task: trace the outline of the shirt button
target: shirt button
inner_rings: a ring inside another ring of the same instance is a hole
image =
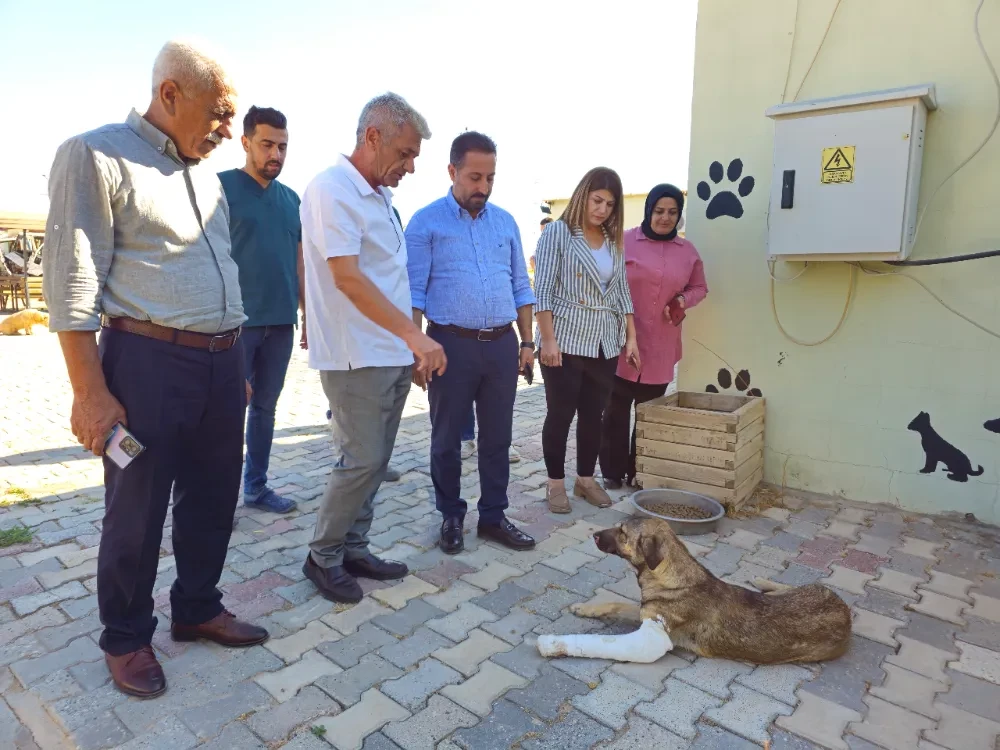
[[[54,229],[57,230],[59,229],[59,225],[57,223],[55,226],[54,224]]]
[[[160,152],[164,151],[163,150],[163,148],[161,147],[157,147],[157,151]]]
[[[581,272],[577,272],[576,276],[579,278],[582,277],[582,273]]]
[[[582,299],[579,299],[579,304],[584,304],[584,299],[580,298]]]

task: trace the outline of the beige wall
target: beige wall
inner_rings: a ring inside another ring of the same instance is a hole
[[[624,199],[625,221],[625,228],[631,228],[640,225],[643,219],[646,194],[627,194]],[[548,200],[551,210],[551,215],[554,219],[558,219],[568,204],[568,198]]]
[[[772,314],[765,241],[772,158],[772,124],[764,109],[781,102],[786,76],[789,102],[801,83],[837,1],[805,0],[789,0],[699,0],[686,235],[705,258],[710,295],[685,321],[685,354],[678,379],[682,390],[704,390],[727,360],[736,369],[747,369],[767,400],[766,480],[795,488],[932,512],[972,512],[982,521],[1000,522],[1000,436],[984,429],[984,421],[1000,418],[1000,342],[948,312],[921,288],[907,279],[859,276],[847,322],[829,342],[815,347],[798,346],[780,334]],[[990,77],[972,36],[976,0],[880,0],[876,2],[843,1],[799,96],[798,101],[931,82],[936,83],[939,109],[929,114],[920,199],[921,208],[941,181],[972,151],[990,127],[997,105]],[[969,165],[940,190],[924,222],[912,258],[951,255],[1000,247],[997,187],[1000,182],[1000,134]],[[835,262],[811,265],[800,279],[775,285],[781,321],[794,337],[820,340],[834,328],[846,300],[849,266]],[[907,270],[955,308],[995,331],[1000,330],[1000,258]],[[745,215],[708,220],[696,190],[714,160],[726,164],[739,157],[757,184],[743,202]],[[929,413],[935,431],[986,471],[964,483],[949,480],[941,466],[935,474],[919,474],[925,460],[919,435],[906,427],[921,410]],[[982,38],[996,64],[1000,66],[1000,5],[987,3],[981,15]],[[802,264],[778,264],[775,276],[796,276]]]

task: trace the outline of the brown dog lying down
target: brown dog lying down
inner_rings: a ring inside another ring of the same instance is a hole
[[[620,603],[572,605],[570,612],[581,617],[625,619],[636,623],[661,620],[673,644],[703,656],[766,664],[825,661],[838,658],[848,650],[851,636],[851,610],[841,598],[820,583],[794,588],[763,581],[754,582],[773,590],[766,595],[721,581],[696,561],[666,522],[658,519],[633,518],[616,527],[597,532],[594,537],[599,550],[625,558],[637,570],[642,606]]]

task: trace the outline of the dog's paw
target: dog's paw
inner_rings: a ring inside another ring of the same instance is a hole
[[[582,617],[587,617],[588,605],[585,603],[575,603],[569,606],[569,610],[571,614]]]

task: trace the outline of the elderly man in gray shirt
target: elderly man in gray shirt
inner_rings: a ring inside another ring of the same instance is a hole
[[[50,202],[44,259],[44,285],[52,330],[58,333],[74,394],[71,421],[74,434],[85,448],[101,456],[112,431],[121,424],[144,449],[125,465],[104,455],[106,503],[98,561],[97,592],[103,632],[99,640],[116,687],[128,694],[150,698],[166,690],[165,676],[149,644],[156,626],[152,596],[165,517],[173,489],[173,546],[177,576],[170,593],[172,638],[185,641],[203,638],[232,647],[264,642],[268,631],[239,620],[223,608],[217,585],[224,565],[239,488],[247,391],[239,331],[245,320],[236,265],[230,256],[227,200],[214,170],[200,164],[231,132],[236,90],[217,61],[187,44],[168,42],[154,63],[152,101],[144,116],[132,111],[124,124],[109,125],[70,139],[58,149],[50,175]]]

